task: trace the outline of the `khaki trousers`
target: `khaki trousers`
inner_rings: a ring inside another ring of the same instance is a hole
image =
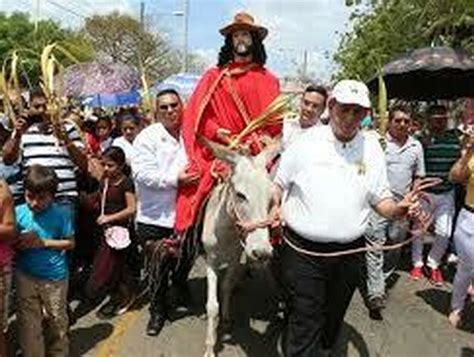
[[[68,327],[67,302],[68,279],[57,281],[50,281],[37,279],[19,271],[16,272],[17,304],[17,317],[19,329],[19,336],[20,344],[24,357],[42,357],[46,356],[57,357],[64,357],[69,355]]]

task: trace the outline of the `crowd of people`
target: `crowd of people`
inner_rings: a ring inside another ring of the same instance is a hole
[[[12,275],[15,287],[14,302],[20,346],[24,356],[69,355],[68,329],[80,313],[68,307],[73,297],[88,305],[109,297],[97,312],[104,319],[125,313],[145,290],[150,299],[150,316],[145,333],[151,336],[160,334],[172,306],[167,296],[170,288],[174,289],[178,305],[189,306],[191,297],[187,281],[200,242],[193,239],[203,201],[227,167],[213,158],[201,138],[227,145],[279,95],[278,80],[264,68],[266,57],[263,41],[268,30],[255,24],[251,15],[240,13],[220,32],[227,39],[220,53],[218,66],[206,73],[186,106],[176,90],[167,88],[155,95],[155,121],[150,123],[136,110],[121,110],[109,116],[102,111],[88,117],[73,108],[62,111],[60,122],[52,121],[48,111],[48,99],[41,90],[31,91],[26,110],[0,124],[1,163],[0,168],[0,303],[0,356],[6,356]],[[288,323],[286,356],[328,356],[335,343],[346,311],[364,270],[366,274],[366,303],[371,315],[380,315],[387,302],[386,279],[397,266],[400,249],[391,251],[388,255],[377,249],[361,253],[359,248],[401,243],[413,236],[411,277],[417,281],[426,275],[437,287],[445,282],[440,266],[448,252],[457,264],[449,322],[458,327],[469,291],[473,295],[474,261],[474,136],[448,128],[449,110],[443,105],[431,105],[426,113],[426,128],[422,132],[413,120],[414,113],[407,106],[393,106],[389,112],[388,132],[383,136],[360,125],[371,110],[368,88],[361,82],[343,79],[331,89],[310,84],[301,96],[297,114],[284,118],[283,125],[273,124],[249,135],[244,146],[252,156],[261,150],[260,136],[281,137],[282,148],[275,175],[273,204],[269,211],[273,226],[283,225],[283,239],[276,251]],[[425,177],[440,178],[440,184],[427,189],[433,216],[433,243],[424,265],[423,255],[424,231],[415,229],[424,222],[416,219],[423,207],[413,186]],[[337,254],[353,250],[354,254]]]

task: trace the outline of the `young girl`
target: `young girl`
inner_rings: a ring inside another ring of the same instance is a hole
[[[121,148],[124,152],[126,157],[127,164],[130,165],[133,156],[135,151],[133,146],[133,142],[136,136],[138,135],[140,127],[139,126],[139,122],[137,118],[131,114],[124,114],[119,117],[120,128],[121,132],[121,136],[113,140],[112,146],[116,146]]]
[[[100,151],[102,153],[111,146],[113,139],[111,133],[113,128],[113,124],[111,118],[107,116],[103,116],[98,118],[97,122],[95,124],[95,133],[98,140],[99,141]]]
[[[132,292],[134,285],[134,275],[131,268],[130,260],[134,247],[133,243],[127,246],[116,246],[109,240],[110,236],[107,231],[112,227],[128,230],[128,238],[132,236],[132,224],[136,209],[136,200],[133,182],[123,172],[125,165],[125,155],[122,149],[115,147],[110,147],[103,152],[102,159],[104,170],[104,177],[101,183],[101,200],[100,214],[96,221],[104,230],[104,235],[101,240],[101,245],[94,260],[93,271],[87,285],[88,295],[97,295],[103,292],[105,288],[110,289],[110,299],[99,311],[99,315],[106,318],[125,312],[132,300]]]

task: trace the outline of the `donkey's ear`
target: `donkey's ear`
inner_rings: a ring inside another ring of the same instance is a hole
[[[267,146],[254,158],[254,162],[257,167],[266,168],[268,163],[272,161],[281,151],[282,146],[281,145],[281,141],[277,140],[272,140],[271,142],[267,143]]]
[[[210,149],[214,156],[220,160],[227,162],[233,166],[237,164],[239,156],[237,153],[222,145],[212,141],[208,140],[201,136],[198,140],[205,146]]]

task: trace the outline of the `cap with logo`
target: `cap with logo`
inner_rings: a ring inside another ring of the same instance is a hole
[[[360,81],[352,80],[340,80],[334,87],[331,93],[331,97],[335,99],[338,103],[345,104],[352,104],[359,105],[365,108],[370,108],[371,106],[369,95],[369,91],[366,85]]]

